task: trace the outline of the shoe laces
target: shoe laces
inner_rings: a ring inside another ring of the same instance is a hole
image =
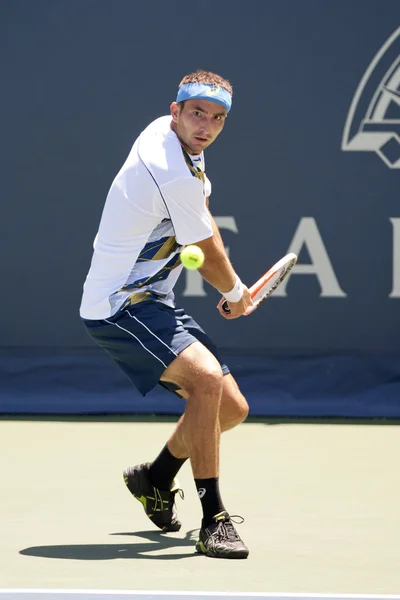
[[[184,491],[180,488],[174,488],[169,491],[160,490],[153,486],[154,498],[155,503],[154,506],[154,510],[159,511],[167,510],[171,510],[174,503],[175,494],[178,493],[182,500],[184,497]]]
[[[183,489],[179,488],[174,488],[170,490],[170,493],[172,493],[174,497],[177,492],[178,494],[183,501],[184,497],[184,493]]]
[[[172,485],[172,487],[170,491],[173,495],[174,497],[177,492],[182,500],[184,499],[184,493],[183,489],[180,488],[178,483],[176,479],[175,479]]]
[[[233,523],[240,524],[244,522],[244,518],[238,515],[232,515],[218,521],[218,525],[216,531],[216,535],[219,540],[237,541],[241,539],[237,532],[233,524]]]

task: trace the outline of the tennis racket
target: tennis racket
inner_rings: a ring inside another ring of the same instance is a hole
[[[287,276],[297,261],[297,255],[293,253],[289,253],[272,266],[262,277],[249,288],[250,295],[253,301],[253,306],[247,309],[244,314],[247,315],[251,314],[254,310],[272,294]],[[223,311],[229,314],[230,310],[226,299],[222,305]]]

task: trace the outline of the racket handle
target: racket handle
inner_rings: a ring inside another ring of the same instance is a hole
[[[225,313],[229,314],[230,313],[230,309],[227,301],[225,300],[222,305],[222,309]]]
[[[230,313],[230,309],[226,300],[225,300],[222,305],[222,309],[225,313],[229,314]],[[255,307],[250,307],[245,311],[244,315],[247,316],[253,312],[254,308]]]

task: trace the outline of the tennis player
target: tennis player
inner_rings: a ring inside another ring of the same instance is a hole
[[[94,245],[92,261],[84,286],[80,314],[88,333],[114,360],[141,394],[145,395],[158,384],[186,399],[185,410],[174,432],[154,461],[127,468],[123,474],[129,491],[142,503],[148,518],[163,531],[179,531],[181,524],[176,514],[175,496],[180,490],[175,476],[189,457],[203,513],[201,528],[196,550],[211,557],[246,558],[249,552],[236,530],[222,500],[219,488],[219,463],[220,433],[240,424],[248,415],[248,406],[227,366],[222,363],[215,345],[201,327],[175,303],[173,289],[182,269],[179,253],[185,245],[196,244],[204,251],[205,260],[200,272],[203,278],[221,293],[228,302],[230,313],[226,314],[219,303],[218,310],[225,319],[240,318],[252,303],[249,293],[234,270],[227,255],[217,226],[209,210],[210,182],[205,173],[203,152],[221,133],[232,104],[232,88],[229,82],[214,73],[199,70],[184,77],[179,86],[176,100],[170,105],[170,114],[154,121],[139,135],[108,193]]]

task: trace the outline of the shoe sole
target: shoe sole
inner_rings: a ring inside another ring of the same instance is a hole
[[[199,540],[196,544],[195,549],[197,553],[203,554],[208,557],[215,558],[224,559],[245,559],[249,556],[249,551],[244,551],[232,552],[228,554],[224,554],[218,555],[209,553],[203,543]]]

